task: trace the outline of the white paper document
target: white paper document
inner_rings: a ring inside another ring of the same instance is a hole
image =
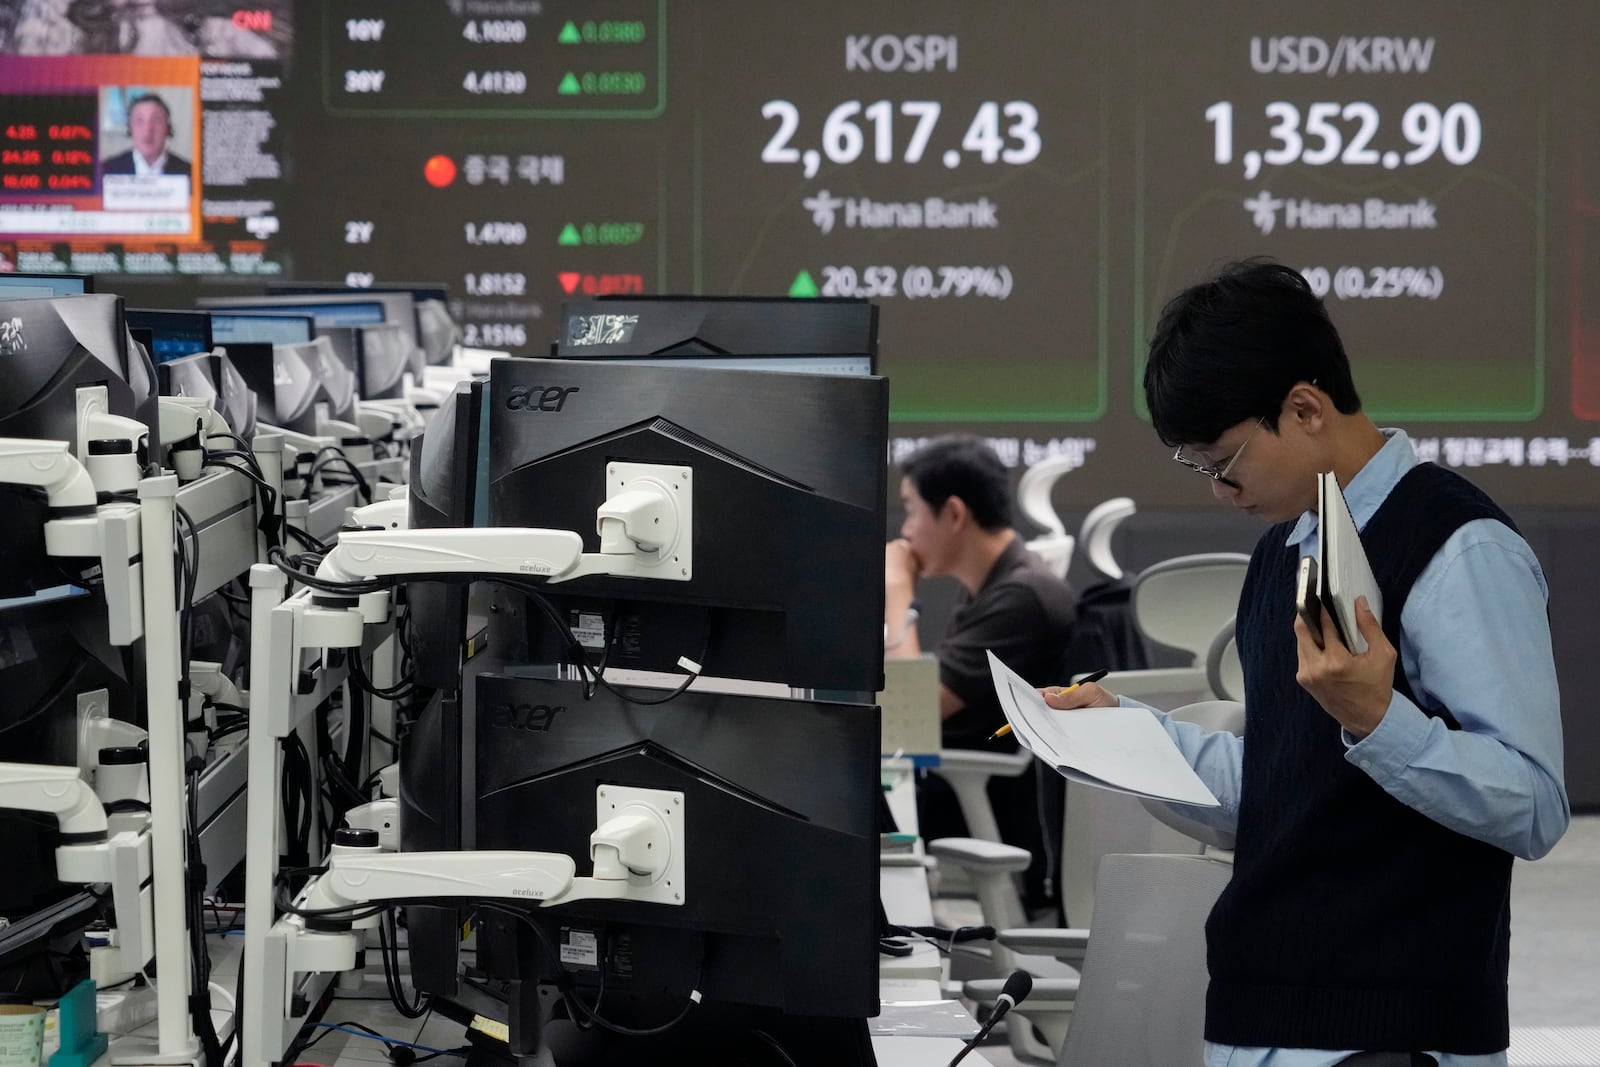
[[[988,656],[998,699],[1015,736],[1024,747],[1071,780],[1137,796],[1214,808],[1220,803],[1193,770],[1157,718],[1142,708],[1088,708],[1065,712],[1050,708],[1036,690],[990,652]]]

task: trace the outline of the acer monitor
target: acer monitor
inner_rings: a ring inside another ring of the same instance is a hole
[[[133,418],[146,426],[152,453],[160,443],[155,371],[141,349],[131,347],[122,298],[105,293],[74,296],[0,301],[0,437],[66,441],[77,452],[77,391],[80,386],[105,386],[110,413]],[[0,484],[0,583],[0,597],[17,597],[62,584],[62,564],[45,553],[43,527],[49,516],[42,490]]]
[[[739,1062],[756,1028],[767,1031],[798,1065],[870,1063],[864,1019],[878,1013],[879,856],[878,852],[879,714],[873,706],[690,690],[662,706],[635,705],[602,688],[587,696],[580,681],[528,678],[509,672],[483,672],[476,677],[475,822],[477,848],[552,851],[586,859],[597,790],[611,784],[682,792],[684,866],[682,905],[603,900],[529,911],[522,918],[479,907],[477,968],[507,991],[504,1017],[523,1023],[513,1053],[531,1054],[540,1042],[585,1062]],[[568,998],[613,1024],[638,1030],[660,1027],[683,1010],[695,990],[704,998],[676,1025],[649,1039],[623,1040],[598,1027],[583,1034],[573,1027]],[[402,756],[402,778],[429,773],[429,764]],[[567,814],[529,819],[534,812]]]
[[[483,429],[482,410],[484,381],[462,381],[439,407],[411,449],[409,463],[409,527],[416,529],[472,527],[479,512],[479,455]],[[410,611],[410,640],[414,681],[435,691],[458,689],[468,623],[467,616],[468,586],[456,583],[412,582],[406,586],[406,598]]]
[[[645,358],[681,365],[864,375],[876,373],[878,348],[878,308],[868,300],[840,298],[712,297],[700,296],[616,297],[563,302],[559,327],[561,332],[550,353],[559,358],[634,360]]]
[[[698,662],[707,675],[772,682],[798,689],[874,694],[882,688],[882,532],[885,527],[888,382],[879,377],[790,374],[572,360],[502,359],[492,362],[488,406],[488,523],[495,526],[547,527],[579,532],[588,551],[599,551],[594,509],[605,499],[609,461],[684,465],[693,476],[693,576],[682,582],[591,575],[542,589],[592,660],[625,669],[675,673],[681,656]],[[515,661],[556,663],[572,661],[568,640],[535,613],[502,609],[491,624],[490,642]],[[496,602],[518,595],[501,589]]]

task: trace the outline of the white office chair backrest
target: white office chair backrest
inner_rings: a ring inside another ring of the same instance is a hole
[[[1231,875],[1232,862],[1220,858],[1185,855],[1107,855],[1099,870],[1098,893],[1101,902],[1089,940],[1078,995],[1057,1067],[1161,1067],[1199,1063],[1203,1057],[1204,1002],[1208,979],[1204,925],[1213,905]]]
[[[1234,847],[1233,835],[1185,818],[1181,809],[1149,802],[1124,794],[1068,781],[1063,819],[1060,870],[1061,899],[1068,926],[1092,927],[1097,920],[1096,872],[1106,856],[1121,853],[1168,853],[1199,854],[1207,848],[1230,850]],[[1244,706],[1237,702],[1202,699],[1196,693],[1173,698],[1173,702],[1152,701],[1156,707],[1172,707],[1171,715],[1180,721],[1194,722],[1209,730],[1225,730],[1241,736],[1244,729]]]
[[[1051,497],[1054,484],[1078,463],[1066,457],[1051,457],[1036,463],[1025,471],[1018,483],[1017,498],[1020,508],[1028,518],[1051,534],[1061,536],[1066,534],[1066,527],[1055,510]]]
[[[1065,578],[1072,559],[1072,555],[1075,547],[1075,537],[1067,534],[1046,534],[1028,541],[1025,547],[1036,554],[1058,578]]]
[[[1078,542],[1095,571],[1105,579],[1114,581],[1121,578],[1124,572],[1115,559],[1111,547],[1112,536],[1119,524],[1137,511],[1134,501],[1126,496],[1109,499],[1096,506],[1086,515],[1079,532]]]
[[[1208,848],[1232,852],[1235,846],[1235,833],[1218,829],[1189,817],[1187,806],[1165,804],[1157,801],[1141,800],[1141,804],[1149,816],[1171,830]],[[1172,719],[1195,723],[1210,731],[1226,731],[1242,737],[1245,727],[1245,708],[1242,702],[1225,699],[1198,702],[1174,709],[1171,713]],[[1176,852],[1189,852],[1193,848],[1187,846],[1170,850]]]
[[[1190,654],[1192,665],[1201,666],[1219,629],[1236,611],[1249,557],[1239,553],[1204,553],[1170,558],[1143,570],[1134,580],[1131,595],[1131,608],[1136,628],[1149,640]]]
[[[1208,681],[1219,700],[1244,701],[1244,682],[1240,657],[1235,634],[1236,618],[1229,618],[1215,636],[1205,660]]]

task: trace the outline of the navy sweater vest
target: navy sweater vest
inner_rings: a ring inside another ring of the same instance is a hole
[[[1247,717],[1235,873],[1208,920],[1207,1040],[1237,1046],[1489,1053],[1508,1047],[1507,984],[1511,855],[1451,830],[1397,801],[1347,759],[1339,725],[1295,681],[1297,658],[1293,630],[1296,553],[1285,545],[1289,523],[1267,531],[1254,551],[1240,602],[1237,637],[1245,675]],[[1509,517],[1464,478],[1425,463],[1404,475],[1360,535],[1383,595],[1384,633],[1398,650],[1402,609],[1419,574],[1453,532],[1468,521],[1489,517],[1512,527]],[[1397,662],[1394,688],[1416,700]],[[1421,709],[1457,729],[1447,708]],[[1461,625],[1494,625],[1488,620],[1461,620]]]

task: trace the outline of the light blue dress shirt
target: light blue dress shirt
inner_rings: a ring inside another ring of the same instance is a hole
[[[1560,706],[1546,609],[1547,585],[1540,566],[1525,541],[1499,522],[1477,519],[1456,530],[1420,574],[1402,610],[1399,658],[1412,691],[1431,705],[1448,707],[1461,727],[1452,731],[1396,691],[1379,726],[1359,742],[1345,733],[1346,758],[1397,799],[1447,827],[1528,860],[1545,855],[1564,833],[1571,817],[1564,785]],[[1181,808],[1185,816],[1227,829],[1235,828],[1240,800],[1244,739],[1173,721],[1157,713],[1187,759],[1221,803],[1217,809]],[[1386,429],[1385,444],[1344,489],[1356,527],[1363,528],[1402,477],[1419,462],[1404,431]],[[1205,1067],[1331,1067],[1356,1051],[1243,1048],[1207,1044]],[[1318,516],[1308,510],[1292,529],[1285,544],[1305,555],[1317,555]],[[1506,1067],[1506,1054],[1456,1055],[1433,1052],[1442,1067]]]

